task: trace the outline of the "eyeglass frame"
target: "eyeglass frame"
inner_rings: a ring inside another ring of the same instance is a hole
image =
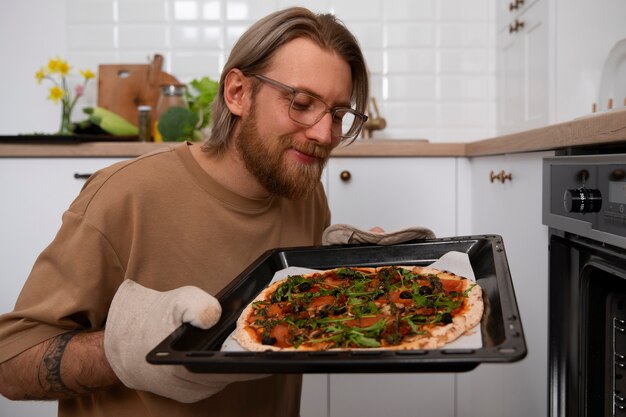
[[[314,126],[316,124],[329,112],[333,118],[335,112],[341,110],[349,112],[355,116],[355,121],[361,120],[361,124],[351,136],[340,136],[336,137],[342,142],[355,139],[360,133],[365,123],[369,118],[366,114],[361,113],[350,107],[342,106],[331,107],[323,100],[319,97],[309,92],[289,86],[266,76],[259,74],[247,74],[245,75],[254,77],[264,83],[279,89],[289,92],[292,96],[289,104],[288,115],[291,120],[303,126],[310,127]],[[303,94],[321,102],[326,106],[325,110],[321,112],[316,118],[315,122],[310,124],[299,121],[293,118],[291,112],[295,98],[297,94]]]

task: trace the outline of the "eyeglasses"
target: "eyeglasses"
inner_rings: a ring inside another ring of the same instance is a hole
[[[281,90],[288,92],[292,95],[288,113],[290,118],[297,123],[309,127],[313,126],[321,120],[326,113],[330,113],[332,118],[331,133],[332,137],[342,141],[355,138],[360,132],[364,123],[368,120],[367,116],[348,107],[331,107],[319,98],[301,90],[291,87],[262,75],[254,74],[250,74],[262,82]]]

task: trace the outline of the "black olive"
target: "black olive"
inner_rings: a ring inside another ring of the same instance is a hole
[[[335,307],[332,309],[332,313],[335,315],[345,314],[346,310],[345,306],[341,306],[343,307]]]
[[[444,324],[448,324],[452,323],[452,317],[450,313],[443,313],[441,318],[441,322]]]
[[[407,291],[403,291],[399,294],[399,298],[402,299],[411,299],[412,297],[412,296],[411,292]]]
[[[264,336],[262,339],[262,344],[265,345],[273,345],[277,342],[276,338],[267,336]]]
[[[431,287],[429,286],[420,286],[418,291],[420,295],[431,295],[433,291]]]
[[[307,282],[304,282],[298,285],[298,290],[303,292],[308,291],[311,287],[311,283]]]

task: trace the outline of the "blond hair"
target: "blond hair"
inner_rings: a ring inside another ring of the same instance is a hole
[[[222,72],[219,91],[212,108],[213,125],[210,138],[204,143],[203,149],[207,151],[221,152],[227,148],[238,118],[229,111],[224,99],[224,79],[231,69],[237,68],[245,74],[260,73],[268,67],[273,56],[279,47],[296,38],[305,38],[314,42],[323,49],[334,52],[349,64],[353,81],[351,98],[356,110],[365,113],[368,97],[368,74],[364,58],[357,40],[347,28],[333,14],[316,14],[305,8],[294,7],[272,13],[252,25],[240,38],[233,48]]]

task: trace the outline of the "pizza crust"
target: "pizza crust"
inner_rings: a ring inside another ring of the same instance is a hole
[[[459,338],[478,325],[482,318],[484,310],[482,292],[481,287],[473,281],[449,272],[426,267],[413,267],[401,266],[421,275],[433,274],[444,280],[457,280],[463,282],[462,291],[469,289],[462,313],[453,317],[452,322],[446,325],[438,325],[428,326],[429,335],[417,335],[406,337],[401,344],[387,346],[367,348],[333,348],[329,350],[407,350],[438,349]],[[271,296],[288,278],[272,283],[257,295],[255,299],[247,305],[237,321],[237,325],[233,338],[245,349],[249,351],[312,351],[325,350],[323,346],[311,346],[301,345],[297,348],[291,347],[279,347],[271,345],[265,345],[259,342],[255,333],[255,329],[248,325],[248,319],[254,313],[253,302],[269,300]],[[307,278],[327,272],[327,270],[314,273],[300,275]],[[366,271],[378,270],[376,268],[351,268]]]

